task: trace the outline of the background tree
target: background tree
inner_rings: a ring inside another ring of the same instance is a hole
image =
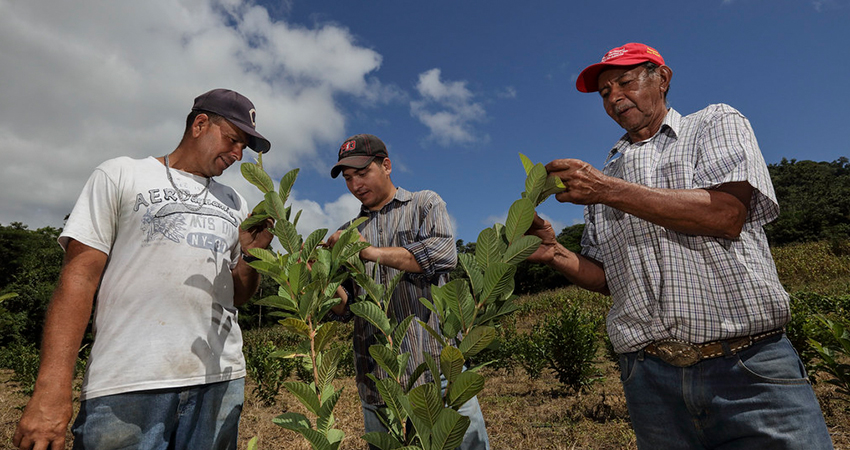
[[[850,231],[850,161],[843,157],[830,163],[826,162],[800,161],[783,159],[779,164],[772,164],[768,166],[780,206],[780,215],[778,219],[765,227],[768,238],[771,245],[783,245],[796,242],[830,241],[845,248]]]
[[[4,314],[0,315],[0,346],[6,346],[10,344],[32,344],[36,346],[40,345],[42,324],[45,312],[59,275],[64,254],[57,242],[61,229],[50,227],[28,230],[27,226],[17,221],[7,226],[0,225],[0,295],[8,293],[17,293],[18,295],[3,302]]]

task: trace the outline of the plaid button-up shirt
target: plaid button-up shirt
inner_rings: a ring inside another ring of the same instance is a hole
[[[431,284],[442,285],[446,283],[450,272],[455,268],[457,261],[456,247],[445,203],[435,192],[426,190],[412,193],[399,187],[393,200],[377,212],[362,208],[359,217],[369,217],[359,228],[360,234],[375,247],[403,247],[412,253],[422,269],[422,274],[406,273],[392,295],[390,311],[397,322],[412,314],[434,329],[439,331],[439,319],[419,301],[420,297],[431,299]],[[367,349],[375,343],[376,328],[360,317],[354,317],[354,346],[356,377],[360,397],[364,402],[375,405],[383,403],[374,384],[365,374],[371,373],[380,379],[387,376],[370,355]],[[411,355],[402,383],[407,382],[414,369],[424,361],[423,352],[431,354],[437,362],[442,348],[424,328],[414,320],[411,324],[407,337],[402,341],[401,350]],[[401,271],[384,265],[378,265],[376,282],[387,285]],[[416,385],[431,381],[430,374],[426,374],[417,381]],[[375,262],[366,262],[367,273],[372,273]],[[355,295],[363,294],[362,290],[358,288]]]
[[[718,104],[685,117],[670,108],[659,132],[647,141],[632,144],[625,135],[610,152],[603,173],[631,182],[663,189],[688,189],[711,188],[725,183],[747,181],[754,189],[748,215],[740,236],[733,240],[675,232],[601,204],[591,205],[585,209],[586,227],[582,242],[583,254],[603,263],[613,303],[607,322],[608,332],[617,353],[636,351],[656,340],[674,338],[696,343],[749,335],[782,327],[790,318],[788,295],[781,286],[762,226],[778,217],[778,205],[767,168],[748,119],[728,105]]]

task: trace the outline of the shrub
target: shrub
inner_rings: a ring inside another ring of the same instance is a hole
[[[22,392],[26,395],[32,395],[38,372],[40,358],[38,349],[32,344],[21,344],[15,343],[4,347],[0,347],[0,367],[10,369],[15,372],[11,379],[20,384]]]
[[[791,295],[790,303],[792,316],[790,321],[786,326],[786,331],[789,339],[797,350],[808,371],[816,369],[813,362],[817,355],[817,351],[808,344],[811,339],[817,342],[828,342],[831,338],[829,330],[823,326],[815,315],[822,314],[828,317],[843,320],[850,320],[850,295],[836,296],[830,296],[807,292],[796,292]]]
[[[820,360],[815,366],[815,370],[825,372],[833,377],[825,381],[836,386],[836,391],[844,396],[846,401],[850,401],[850,363],[850,329],[846,323],[831,320],[822,315],[817,315],[816,318],[829,335],[829,340],[818,342],[810,338],[809,342],[817,353]]]
[[[568,304],[558,316],[546,320],[543,325],[542,330],[545,353],[549,366],[554,370],[559,381],[567,387],[574,391],[578,391],[593,382],[599,376],[599,370],[594,365],[600,337],[599,329],[603,321],[602,317],[582,309],[572,304]]]

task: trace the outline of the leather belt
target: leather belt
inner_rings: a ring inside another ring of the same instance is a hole
[[[785,332],[784,328],[778,329],[754,335],[699,344],[693,344],[689,342],[675,339],[669,339],[653,342],[643,349],[645,353],[659,358],[671,365],[679,367],[688,367],[702,360],[713,358],[726,354],[725,346],[730,354],[734,354],[753,345],[754,343]]]

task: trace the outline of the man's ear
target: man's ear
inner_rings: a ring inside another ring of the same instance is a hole
[[[203,113],[199,113],[195,118],[192,125],[192,136],[196,138],[200,136],[201,130],[209,125],[210,119],[208,115]]]
[[[389,157],[385,157],[382,162],[382,167],[384,171],[387,175],[390,175],[392,170],[392,165],[391,161]]]
[[[661,86],[662,92],[666,94],[669,90],[670,85],[672,78],[672,69],[665,65],[661,65],[657,70],[661,77]]]

